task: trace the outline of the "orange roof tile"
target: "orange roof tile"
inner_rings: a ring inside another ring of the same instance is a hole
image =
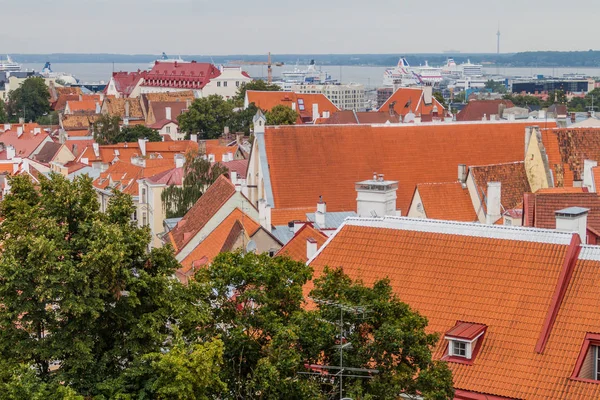
[[[274,106],[281,105],[291,108],[295,108],[300,115],[302,119],[308,120],[312,121],[313,113],[313,104],[317,104],[320,116],[327,110],[331,115],[339,110],[324,94],[304,94],[292,92],[270,91],[254,91],[248,90],[246,94],[249,104],[253,103],[259,108],[264,111],[270,111]]]
[[[473,100],[468,102],[466,106],[457,114],[456,119],[458,121],[481,121],[485,115],[488,121],[491,115],[499,115],[500,105],[502,105],[506,108],[511,108],[515,105],[509,100]]]
[[[185,258],[181,262],[182,267],[177,271],[185,276],[195,263],[202,262],[202,265],[209,264],[220,252],[236,250],[233,246],[237,238],[244,233],[250,238],[261,226],[249,216],[237,208],[236,208]]]
[[[298,230],[294,236],[284,247],[280,249],[277,255],[287,256],[297,261],[301,261],[305,262],[308,261],[307,252],[307,241],[310,237],[315,240],[317,244],[317,248],[320,248],[327,240],[327,236],[313,227],[311,223],[308,223]]]
[[[132,163],[121,161],[116,161],[93,182],[94,186],[99,189],[116,189],[130,195],[135,196],[139,196],[139,187],[136,180],[143,178],[149,177],[168,170],[173,167],[172,161],[166,160],[147,160],[146,167],[130,164]],[[155,163],[150,161],[158,161]]]
[[[106,97],[102,108],[110,115],[114,116],[118,116],[123,120],[126,116],[127,103],[129,105],[129,119],[144,119],[144,116],[140,101],[139,99]]]
[[[581,193],[563,193],[543,192],[537,191],[529,200],[532,204],[532,210],[527,210],[528,213],[533,212],[533,221],[529,218],[525,218],[526,224],[530,226],[541,228],[556,229],[556,221],[555,212],[570,207],[581,207],[589,209],[587,220],[588,227],[600,232],[600,197],[595,193],[579,192]]]
[[[58,98],[54,104],[52,105],[52,109],[56,111],[64,111],[67,102],[70,101],[78,101],[80,97],[79,96],[78,94],[60,94]]]
[[[325,266],[341,266],[350,277],[371,286],[376,280],[388,277],[398,297],[429,320],[427,331],[442,334],[433,356],[439,360],[445,355],[446,343],[442,335],[462,320],[487,326],[481,349],[472,365],[450,362],[455,389],[518,399],[539,400],[565,398],[600,398],[600,385],[569,380],[586,332],[600,332],[600,286],[594,283],[598,280],[599,262],[577,262],[573,278],[565,283],[560,278],[567,265],[577,260],[577,243],[569,245],[571,234],[474,224],[444,223],[437,221],[394,218],[384,222],[362,220],[345,224],[320,252],[311,263],[317,277],[321,275]],[[543,351],[539,354],[535,349],[543,333],[551,308],[558,303],[558,313]],[[567,289],[562,304],[553,301],[562,285]]]
[[[67,101],[67,105],[71,113],[77,113],[88,112],[95,113],[98,102],[97,100],[79,100],[75,101],[69,100],[71,101]]]
[[[467,189],[462,187],[461,182],[453,182],[449,183],[418,184],[417,189],[419,193],[426,216],[431,219],[437,219],[472,222],[478,220],[474,207]]]
[[[169,237],[177,252],[181,251],[186,244],[197,234],[214,215],[234,194],[236,190],[233,184],[224,176],[220,176],[206,191],[186,214],[173,230],[169,231]]]
[[[445,115],[445,109],[433,96],[430,104],[426,104],[424,99],[423,90],[419,88],[400,88],[394,92],[378,110],[379,112],[390,113],[390,104],[394,103],[394,110],[395,114],[404,116],[410,112],[412,112],[416,115],[428,115],[432,114],[434,110],[434,106],[437,107],[439,117]]]
[[[314,213],[316,210],[316,204],[312,207],[289,208],[285,209],[277,208],[271,210],[271,222],[273,226],[282,225],[287,225],[291,221],[307,221],[306,213]]]
[[[473,175],[478,194],[482,200],[482,207],[486,210],[486,204],[485,199],[487,195],[487,184],[490,182],[501,182],[501,204],[504,210],[514,209],[523,199],[523,194],[531,191],[525,168],[524,162],[514,162],[510,163],[476,166],[469,167],[469,173]]]
[[[64,129],[68,131],[75,130],[80,131],[85,130],[87,131],[91,125],[95,122],[99,115],[64,115],[61,120],[61,125]]]
[[[228,153],[232,153],[234,157],[238,149],[238,145],[234,143],[233,145],[229,146],[228,143],[223,143],[218,139],[212,139],[210,140],[206,140],[204,141],[206,149],[206,155],[213,154],[215,157],[215,162],[220,162],[223,160],[223,156]]]
[[[356,209],[355,183],[370,178],[374,172],[385,174],[386,179],[400,181],[397,196],[397,207],[403,214],[407,213],[416,184],[430,182],[447,182],[455,180],[458,164],[477,165],[522,161],[524,149],[523,138],[527,123],[456,123],[429,125],[374,126],[368,125],[332,125],[267,127],[264,136],[273,200],[275,209],[288,209],[313,207],[320,195],[327,199],[329,211],[347,211]]]
[[[119,143],[112,145],[105,145],[99,146],[99,156],[97,157],[94,152],[92,146],[85,148],[79,157],[79,159],[87,158],[89,163],[94,162],[110,163],[117,159],[123,161],[130,162],[132,157],[141,157],[141,152],[138,141],[128,143]],[[173,160],[176,154],[185,154],[188,150],[198,150],[198,143],[191,141],[171,141],[167,142],[146,142],[146,160],[155,159],[171,160],[171,167],[174,165]]]

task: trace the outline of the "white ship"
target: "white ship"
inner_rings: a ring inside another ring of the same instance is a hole
[[[7,55],[5,60],[0,59],[0,71],[9,72],[15,72],[20,71],[22,66],[19,64],[15,62]]]
[[[383,76],[383,86],[389,87],[400,86],[409,86],[424,83],[420,76],[412,70],[409,64],[405,58],[401,57],[396,67],[385,70]]]
[[[482,64],[473,64],[469,60],[465,63],[458,65],[456,63],[452,58],[449,58],[446,63],[442,68],[442,75],[447,78],[460,79],[470,77],[482,77],[483,73]]]
[[[311,60],[309,64],[306,69],[301,69],[298,65],[292,70],[281,72],[285,82],[292,82],[298,84],[315,84],[334,83],[330,75],[323,71],[318,69],[317,68],[314,60]]]
[[[177,58],[172,58],[168,56],[167,56],[165,52],[163,52],[160,58],[154,61],[149,64],[149,69],[152,69],[156,63],[167,62],[188,63],[191,61],[186,61],[181,58],[180,56]]]
[[[50,62],[46,62],[43,68],[40,73],[43,77],[48,78],[55,79],[67,85],[74,85],[78,84],[78,80],[72,75],[67,73],[61,72],[56,72],[52,71],[51,64]]]
[[[483,76],[483,66],[480,64],[474,64],[469,61],[468,59],[467,63],[461,64],[459,67],[462,72],[462,76],[465,77],[479,77]]]
[[[419,67],[415,71],[425,83],[430,84],[436,84],[442,81],[443,77],[442,76],[442,69],[437,67],[433,67],[428,65],[427,61],[425,61],[425,65]]]

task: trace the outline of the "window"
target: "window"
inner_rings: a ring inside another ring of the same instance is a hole
[[[171,133],[171,128],[172,127],[168,126],[166,128],[166,133],[169,134]]]
[[[220,87],[221,86],[221,82],[219,80],[217,83],[217,87]]]
[[[146,193],[146,188],[142,188],[142,203],[146,203],[147,201],[146,196],[147,198]]]
[[[304,111],[305,109],[304,100],[301,98],[299,98],[298,101],[298,108],[300,111]]]
[[[575,368],[571,376],[571,379],[594,383],[600,383],[600,334],[591,333],[587,333],[581,351],[577,360]]]
[[[142,214],[142,226],[146,226],[147,224],[147,214],[148,213],[144,212]]]
[[[236,81],[236,87],[239,87],[240,86],[240,82],[238,81]]]
[[[224,87],[227,87],[227,81],[224,81],[223,84]]]
[[[460,341],[456,340],[452,340],[452,355],[455,356],[463,357],[467,357],[467,345],[469,345],[465,342]]]

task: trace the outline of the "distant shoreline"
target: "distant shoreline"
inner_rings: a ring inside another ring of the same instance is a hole
[[[600,67],[600,51],[591,51],[561,52],[548,51],[513,53],[428,53],[412,54],[408,53],[386,54],[272,54],[272,62],[282,62],[286,65],[307,64],[313,59],[318,65],[353,66],[390,66],[396,64],[400,56],[405,56],[411,65],[423,65],[426,61],[431,65],[440,65],[445,63],[448,58],[452,58],[458,63],[463,63],[469,61],[489,66],[510,67],[568,67],[591,68]],[[11,53],[10,56],[18,63],[44,63],[48,61],[52,63],[150,63],[157,59],[160,55],[140,54],[113,54],[99,53],[95,54],[63,53],[41,54],[25,54]],[[267,54],[255,55],[218,55],[217,56],[203,55],[181,55],[182,59],[203,62],[211,62],[217,64],[227,64],[233,61],[252,62],[267,62]]]

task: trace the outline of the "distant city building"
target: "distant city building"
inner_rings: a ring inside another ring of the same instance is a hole
[[[355,110],[357,111],[365,109],[365,89],[363,84],[349,83],[351,84],[318,84],[314,85],[310,84],[292,85],[292,91],[298,93],[314,94],[321,93],[328,97],[335,106],[342,110]]]
[[[382,107],[385,102],[391,97],[394,92],[394,87],[382,87],[377,89],[377,107],[378,109]]]
[[[565,79],[561,80],[551,79],[535,79],[526,81],[516,80],[508,81],[511,93],[534,93],[547,92],[556,90],[560,90],[566,93],[573,92],[589,92],[595,88],[595,81],[592,79]]]

